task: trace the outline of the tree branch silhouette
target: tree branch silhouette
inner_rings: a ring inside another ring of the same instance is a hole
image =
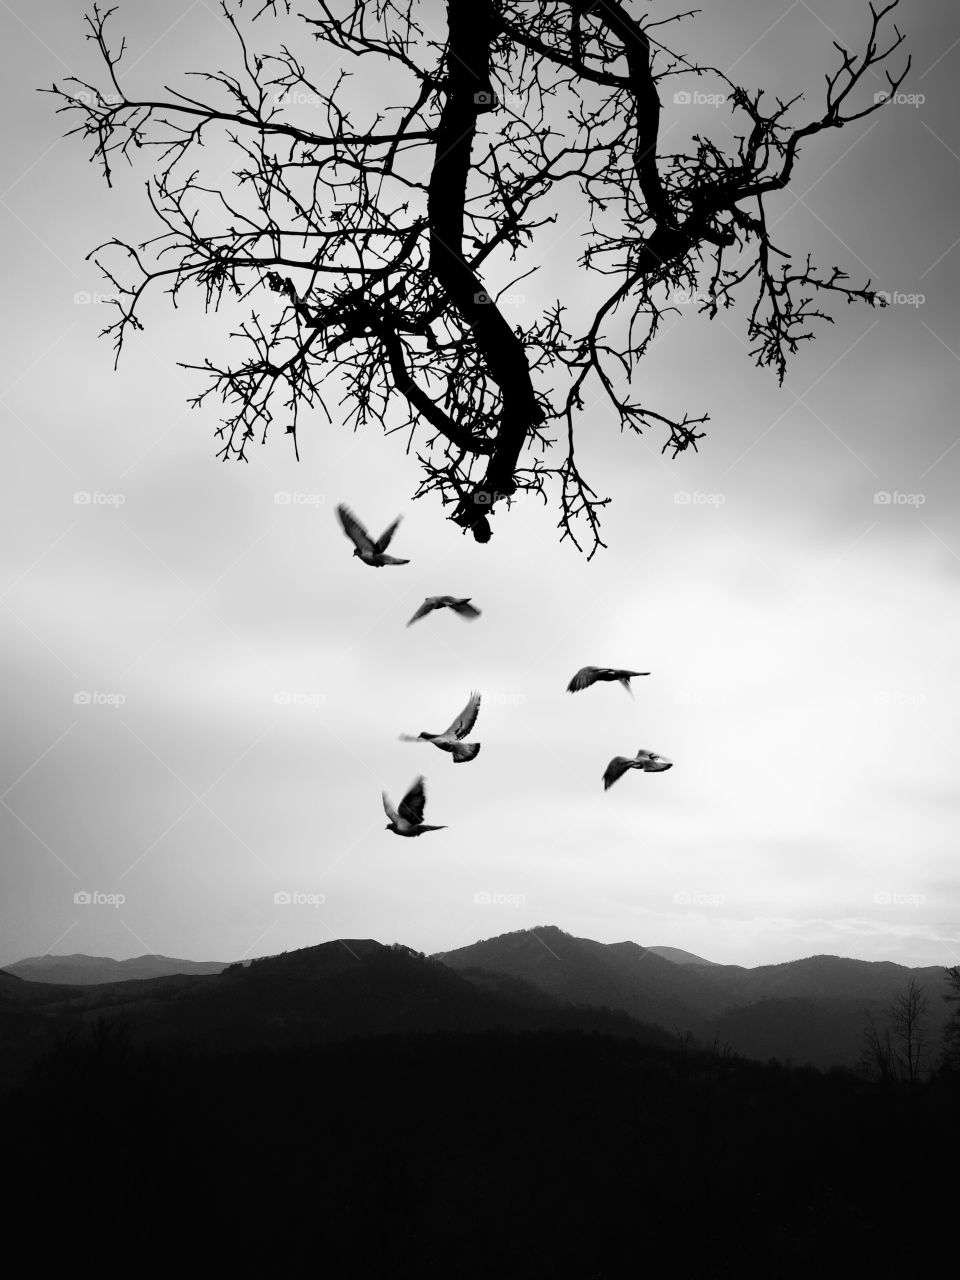
[[[655,23],[628,0],[453,0],[319,0],[299,21],[341,64],[328,90],[286,42],[274,53],[254,54],[238,19],[240,1],[221,10],[238,48],[238,72],[196,72],[197,94],[171,89],[139,99],[120,82],[125,45],[107,36],[112,11],[95,6],[84,22],[107,77],[103,90],[73,77],[52,88],[111,185],[119,163],[146,151],[152,170],[146,189],[159,233],[136,246],[112,238],[90,254],[117,292],[118,317],[106,328],[119,358],[130,331],[142,328],[141,300],[156,285],[176,299],[188,285],[202,289],[208,310],[228,299],[255,306],[232,336],[247,345],[241,360],[186,365],[209,378],[193,405],[217,395],[227,410],[217,430],[222,460],[247,460],[252,441],[264,441],[279,415],[297,450],[303,412],[318,406],[332,421],[326,384],[338,388],[347,423],[406,431],[423,471],[415,497],[436,494],[455,524],[486,542],[495,510],[521,493],[557,494],[561,534],[592,556],[603,543],[599,521],[605,504],[581,472],[575,446],[592,403],[606,403],[623,430],[665,432],[664,452],[697,448],[708,415],[672,418],[649,406],[635,391],[638,367],[656,337],[673,293],[707,283],[699,309],[712,318],[747,294],[746,329],[752,358],[783,380],[788,358],[812,336],[829,297],[885,305],[869,281],[856,287],[838,266],[823,271],[772,242],[766,204],[789,185],[806,140],[870,116],[896,94],[910,66],[887,70],[904,37],[889,18],[900,0],[873,7],[862,53],[836,45],[840,65],[827,75],[822,107],[795,124],[798,99],[783,102],[737,84],[718,68],[695,64],[662,43],[659,28],[693,16],[679,13]],[[513,323],[485,278],[519,267],[515,282],[537,270],[565,192],[580,200],[587,232],[577,264],[586,282],[609,276],[610,290],[600,301],[557,300],[534,322]],[[687,151],[660,155],[663,85],[706,76],[727,87],[726,104],[743,129],[731,151],[695,134]],[[363,71],[367,86],[406,84],[406,99],[356,126],[352,71]],[[210,144],[233,151],[232,184],[200,174]],[[291,6],[265,0],[249,18],[287,21]],[[883,70],[887,96],[862,97],[865,81]],[[295,113],[309,105],[310,129]]]

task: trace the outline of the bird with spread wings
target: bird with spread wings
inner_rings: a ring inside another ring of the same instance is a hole
[[[338,504],[337,513],[344,531],[354,544],[354,555],[360,558],[362,562],[372,567],[409,564],[409,560],[401,559],[385,554],[402,517],[398,517],[376,541],[372,540],[367,531],[349,508],[343,504]]]
[[[602,667],[586,666],[578,671],[568,684],[567,691],[572,693],[584,690],[595,683],[605,681],[619,681],[628,693],[632,693],[630,685],[630,678],[636,676],[649,676],[650,672],[634,671]]]
[[[400,803],[398,809],[394,809],[386,793],[382,792],[383,806],[389,821],[385,829],[389,830],[400,836],[415,837],[429,831],[445,829],[445,826],[430,825],[423,822],[425,803],[425,778],[419,775],[406,793]]]
[[[473,692],[467,704],[446,730],[439,734],[423,732],[416,736],[401,734],[401,740],[409,742],[430,741],[438,748],[451,754],[455,763],[466,762],[474,759],[480,750],[481,743],[464,743],[462,740],[473,727],[478,715],[481,698],[479,692]]]

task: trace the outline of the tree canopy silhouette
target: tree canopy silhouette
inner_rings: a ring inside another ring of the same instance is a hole
[[[457,524],[485,543],[493,510],[520,492],[556,497],[562,534],[591,555],[601,546],[601,498],[580,469],[576,451],[589,396],[606,400],[623,430],[665,433],[664,452],[696,449],[707,415],[671,417],[642,401],[634,387],[636,371],[679,291],[700,295],[700,309],[712,318],[743,298],[751,356],[783,379],[787,359],[824,319],[828,297],[884,305],[876,290],[779,248],[771,238],[767,204],[790,184],[805,140],[868,116],[896,94],[910,65],[892,69],[903,37],[889,16],[900,0],[870,9],[861,53],[840,46],[816,107],[739,85],[720,69],[694,62],[663,39],[688,13],[654,19],[629,0],[310,0],[299,19],[340,65],[328,84],[286,42],[270,53],[252,50],[253,23],[292,22],[289,0],[256,0],[241,27],[239,2],[222,13],[237,42],[236,72],[194,72],[201,88],[140,96],[121,77],[125,44],[108,33],[112,11],[94,6],[85,23],[105,68],[102,88],[73,77],[52,87],[111,184],[116,164],[143,149],[153,161],[147,190],[158,233],[138,246],[111,239],[92,254],[116,291],[119,315],[107,329],[119,354],[153,285],[177,297],[188,284],[202,288],[208,309],[231,297],[247,307],[238,330],[243,356],[191,365],[210,380],[191,403],[222,397],[219,457],[239,460],[279,422],[297,445],[304,413],[338,394],[348,423],[404,430],[423,470],[415,497],[436,494]],[[509,288],[536,270],[561,207],[583,214],[579,258],[584,286],[523,325],[509,319]],[[703,77],[724,91],[713,96],[732,117],[729,148],[695,134],[683,150],[661,150],[661,112],[665,89],[677,104],[697,98]],[[232,179],[211,162],[219,144],[233,149]]]

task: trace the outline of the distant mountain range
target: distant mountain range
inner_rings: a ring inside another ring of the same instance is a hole
[[[866,1012],[879,1018],[912,978],[922,985],[928,1000],[927,1025],[936,1041],[951,1009],[941,997],[949,991],[942,967],[909,968],[888,962],[870,962],[825,955],[756,968],[715,964],[682,951],[673,960],[670,948],[646,948],[630,942],[606,944],[571,936],[552,925],[505,934],[441,955],[444,963],[460,971],[480,969],[520,978],[557,999],[622,1010],[634,1017],[680,1032],[689,1031],[701,1039],[716,1040],[749,1057],[808,1063],[821,1067],[855,1064],[859,1057]]]
[[[168,976],[174,974],[217,974],[227,967],[228,962],[182,960],[161,955],[145,955],[121,961],[106,957],[95,957],[77,953],[64,956],[46,955],[24,959],[6,967],[5,971],[27,980],[70,985],[85,985]]]
[[[346,939],[229,966],[215,974],[179,974],[85,985],[26,980],[8,971],[0,971],[0,1080],[14,1081],[36,1058],[105,1021],[120,1024],[133,1044],[216,1053],[315,1046],[389,1033],[568,1030],[594,1031],[667,1048],[674,1038],[662,1028],[645,1026],[622,1011],[562,1003],[519,978],[490,972],[464,974],[398,944],[387,946],[373,940]]]
[[[343,940],[241,963],[199,962],[150,955],[124,961],[82,955],[34,957],[0,970],[0,1076],[12,1077],[58,1041],[98,1019],[122,1020],[136,1042],[160,1045],[187,1044],[201,1050],[271,1048],[321,1044],[392,1032],[557,1029],[602,1031],[651,1044],[670,1045],[687,1032],[703,1043],[719,1042],[748,1057],[828,1066],[856,1064],[867,1011],[879,1019],[912,977],[922,984],[928,999],[927,1025],[935,1042],[948,1015],[944,970],[822,956],[754,968],[717,964],[677,948],[595,942],[546,926],[509,933],[433,957],[371,940]]]

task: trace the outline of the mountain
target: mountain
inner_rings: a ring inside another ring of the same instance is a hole
[[[285,1049],[335,1043],[351,1038],[415,1032],[471,1032],[499,1028],[522,1032],[539,1029],[592,1031],[667,1046],[673,1038],[660,1028],[641,1025],[621,1011],[605,1011],[586,1002],[578,1010],[519,978],[491,973],[461,973],[398,944],[387,946],[370,939],[346,939],[230,966],[215,974],[184,974],[87,985],[27,981],[0,972],[0,1024],[4,1031],[0,1062],[0,1078],[12,1079],[30,1061],[100,1024],[120,1028],[132,1045],[214,1052]]]
[[[443,963],[459,971],[468,968],[490,970],[529,982],[559,1000],[623,1010],[632,1017],[671,1029],[701,1031],[706,1019],[716,1011],[718,1000],[713,988],[704,986],[695,968],[678,965],[633,942],[605,944],[567,934],[555,926],[544,926],[503,935],[439,955]]]
[[[579,939],[552,925],[502,935],[429,958],[398,945],[386,946],[371,939],[347,939],[234,965],[148,956],[121,962],[86,956],[47,957],[21,962],[0,973],[0,1077],[10,1079],[64,1036],[101,1019],[124,1023],[137,1044],[190,1045],[205,1051],[333,1043],[351,1036],[375,1036],[393,1032],[574,1027],[665,1044],[688,1032],[702,1043],[719,1043],[754,1059],[853,1067],[859,1061],[867,1013],[883,1025],[885,1013],[912,977],[922,984],[929,1002],[925,1022],[934,1045],[952,1008],[940,998],[947,990],[943,968],[909,969],[896,964],[822,956],[754,968],[717,964],[677,949]]]
[[[32,981],[72,985],[78,984],[87,985],[137,979],[160,977],[178,974],[217,974],[227,967],[227,962],[185,960],[159,955],[146,955],[121,961],[106,957],[94,957],[78,953],[64,956],[47,955],[27,958],[6,966],[5,972]]]
[[[718,963],[711,961],[684,950],[668,946],[652,946],[645,949],[677,964],[701,965],[714,966]]]
[[[632,942],[605,944],[572,936],[551,925],[502,935],[441,955],[444,963],[456,969],[485,969],[531,983],[558,999],[622,1010],[639,1019],[704,1039],[728,1044],[734,1051],[763,1059],[771,1057],[819,1066],[856,1065],[861,1053],[861,1039],[867,1012],[880,1020],[912,977],[922,985],[928,1000],[926,1022],[936,1044],[950,1008],[941,998],[949,989],[941,966],[913,969],[887,962],[869,962],[824,955],[754,969],[704,962],[697,957],[681,962],[663,956],[664,948],[643,948]]]

